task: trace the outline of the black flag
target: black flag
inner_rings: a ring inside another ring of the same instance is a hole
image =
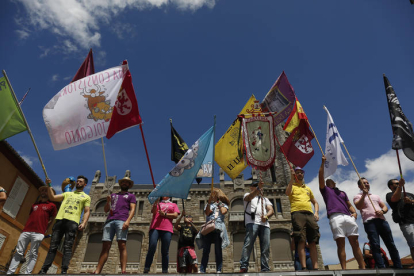
[[[393,133],[392,149],[399,150],[397,149],[402,149],[407,158],[414,161],[414,138],[413,127],[410,121],[407,119],[402,110],[400,104],[392,86],[391,87],[390,83],[388,79],[384,74],[384,82],[390,115],[391,122]]]
[[[171,128],[171,160],[175,162],[176,163],[180,162],[179,161],[186,152],[188,150],[188,146],[176,131],[173,126],[171,121],[170,120]]]

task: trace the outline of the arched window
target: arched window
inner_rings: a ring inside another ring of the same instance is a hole
[[[128,257],[127,262],[138,263],[140,262],[142,247],[142,245],[143,235],[139,233],[128,233],[126,247],[127,247]]]
[[[106,204],[106,200],[104,200],[100,202],[96,205],[95,212],[100,213],[105,213],[104,208],[104,207]]]
[[[172,236],[169,249],[169,263],[177,264],[176,263],[177,259],[178,241],[179,237],[178,235],[174,233]],[[161,246],[161,242],[158,243],[158,248],[157,263],[162,263]]]
[[[271,246],[273,261],[291,261],[293,260],[292,256],[291,241],[290,234],[284,231],[275,231],[271,233]]]
[[[231,207],[230,211],[244,211],[244,207],[243,200],[242,198],[238,198],[236,199],[231,203]]]
[[[238,232],[233,235],[233,258],[234,262],[239,262],[241,258],[243,246],[244,244],[245,232]],[[249,262],[253,262],[255,261],[254,252],[254,247],[251,252]]]
[[[89,235],[89,236],[87,248],[85,253],[84,262],[98,262],[101,250],[102,250],[102,233],[96,233]]]

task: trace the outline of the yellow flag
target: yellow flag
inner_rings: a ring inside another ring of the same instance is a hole
[[[308,119],[303,109],[303,108],[297,99],[294,107],[288,119],[287,120],[283,129],[288,132],[291,133],[295,128],[299,126],[300,120],[308,120]]]
[[[233,179],[237,177],[247,166],[243,160],[244,159],[239,156],[239,152],[238,148],[242,146],[243,142],[240,132],[241,125],[240,121],[236,119],[226,132],[220,139],[217,143],[215,147],[215,160],[220,167]],[[242,110],[239,114],[245,114],[254,109],[254,102],[256,99],[254,95],[252,95]]]

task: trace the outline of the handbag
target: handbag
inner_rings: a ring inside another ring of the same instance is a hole
[[[213,219],[206,223],[201,226],[201,230],[200,231],[201,235],[205,236],[206,235],[215,230],[215,222],[218,216],[219,208],[218,206],[215,211],[215,214],[214,219]]]

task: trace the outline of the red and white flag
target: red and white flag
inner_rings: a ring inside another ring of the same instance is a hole
[[[121,130],[141,122],[138,111],[135,95],[133,91],[128,65],[124,61],[124,64],[119,66],[108,69],[75,81],[67,85],[53,97],[43,109],[43,117],[55,151],[75,146],[103,137],[107,136],[113,114],[119,113],[121,116],[114,117],[116,123],[112,135]],[[138,116],[130,123],[119,123],[124,119],[131,122],[130,116],[124,117],[125,111],[121,111],[121,107],[129,104],[132,108],[136,105],[136,112],[128,112]],[[114,105],[119,101],[120,107],[115,110]],[[124,79],[129,75],[128,81],[124,83]],[[122,99],[120,102],[118,96],[120,94]],[[121,89],[122,85],[126,89]]]
[[[116,103],[115,104],[106,137],[109,139],[116,133],[131,127],[143,123],[140,116],[137,102],[135,92],[133,87],[131,74],[129,70],[128,70],[125,75],[123,82],[118,94]]]

